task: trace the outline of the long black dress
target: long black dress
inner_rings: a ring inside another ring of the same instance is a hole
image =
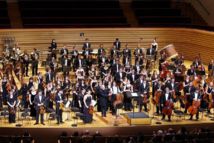
[[[86,107],[84,103],[84,109],[83,114],[84,112],[84,118],[83,119],[84,123],[91,123],[93,119],[93,114],[90,114],[89,112],[89,108]],[[90,106],[92,99],[91,97],[87,97],[86,99],[86,103],[88,107]]]
[[[36,117],[36,112],[34,104],[34,99],[36,95],[37,94],[35,94],[31,92],[30,95],[31,93],[31,101],[32,105],[30,105],[30,116],[32,117]]]

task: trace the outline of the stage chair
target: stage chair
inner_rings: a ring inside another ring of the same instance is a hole
[[[183,112],[180,110],[174,110],[174,116],[176,116],[177,117],[176,121],[178,121],[178,117],[180,119],[181,121],[183,116],[183,120],[185,120],[185,116],[184,112]]]
[[[56,120],[56,113],[55,112],[51,112],[52,113],[49,113],[48,119],[49,123],[50,126],[51,122],[52,121]]]
[[[28,121],[28,125],[32,125],[31,124],[32,117],[31,117],[28,109],[25,109],[24,112],[21,113],[22,126],[23,124],[24,126],[24,120]]]

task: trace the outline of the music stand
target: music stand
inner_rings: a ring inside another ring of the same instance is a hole
[[[132,100],[133,108],[132,113],[133,111],[133,119],[134,117],[135,110],[134,112],[135,109],[134,108],[134,99],[135,99],[139,98],[139,94],[136,92],[134,92],[130,93],[132,92],[128,92],[126,93],[127,97],[127,98],[131,98]]]

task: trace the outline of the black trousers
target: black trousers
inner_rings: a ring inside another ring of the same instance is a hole
[[[37,110],[36,113],[36,123],[39,123],[39,114],[40,116],[40,122],[43,123],[44,123],[44,114],[40,114],[40,110]]]
[[[33,76],[38,74],[38,64],[32,64],[32,74]]]
[[[62,115],[63,111],[60,109],[56,109],[57,123],[63,122]]]

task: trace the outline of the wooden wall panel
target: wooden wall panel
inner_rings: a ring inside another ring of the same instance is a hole
[[[103,42],[105,49],[110,49],[112,46],[112,42],[118,37],[122,43],[122,49],[127,42],[130,48],[132,49],[136,48],[139,38],[143,37],[142,47],[146,48],[149,47],[152,41],[156,36],[160,49],[169,44],[173,44],[176,46],[176,50],[180,53],[183,53],[186,59],[190,60],[194,59],[196,55],[200,53],[203,60],[206,64],[213,58],[214,50],[214,32],[205,31],[201,30],[180,28],[108,28],[106,29],[34,29],[0,30],[0,38],[6,35],[14,36],[19,44],[22,50],[26,50],[30,53],[34,48],[38,48],[41,51],[47,50],[51,39],[55,38],[57,41],[59,49],[64,44],[66,44],[70,50],[73,44],[77,44],[77,48],[81,49],[83,43],[86,36],[90,40],[92,44],[92,48],[98,48],[99,44]],[[85,33],[85,38],[81,38],[79,35],[81,31]],[[0,41],[1,53],[3,45],[2,41]]]

